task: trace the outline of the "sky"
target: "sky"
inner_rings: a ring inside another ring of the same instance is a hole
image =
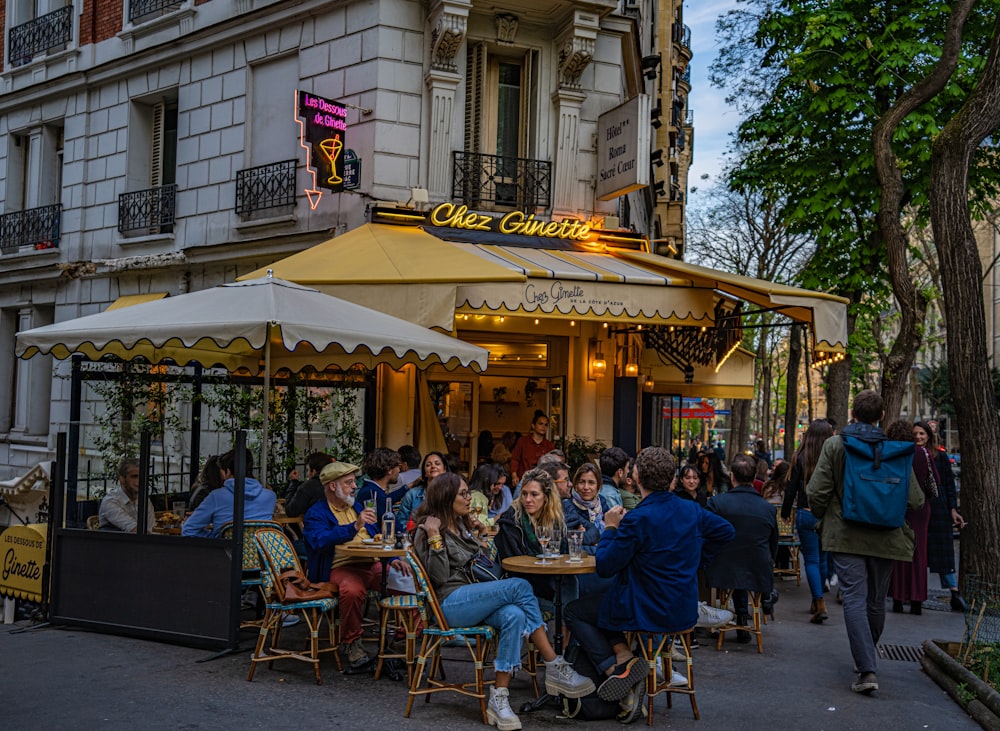
[[[692,29],[691,91],[689,97],[689,108],[694,112],[694,139],[693,160],[688,179],[689,188],[706,186],[701,176],[708,173],[714,180],[723,166],[723,152],[740,121],[738,112],[727,105],[722,90],[712,87],[708,79],[708,71],[717,54],[718,44],[715,35],[715,22],[717,17],[736,5],[736,0],[687,0],[684,4],[684,23]]]

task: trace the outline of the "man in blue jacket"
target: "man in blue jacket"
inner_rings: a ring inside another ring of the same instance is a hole
[[[735,530],[726,520],[703,509],[695,502],[681,499],[668,490],[675,471],[675,460],[667,449],[654,447],[644,449],[636,459],[636,471],[642,500],[636,508],[627,512],[620,506],[612,508],[605,514],[605,525],[596,552],[597,573],[603,577],[617,577],[616,587],[602,595],[585,596],[569,604],[566,610],[566,625],[598,670],[608,676],[597,691],[604,700],[621,701],[634,689],[641,694],[648,667],[644,660],[633,656],[623,636],[626,631],[669,633],[692,629],[699,620],[697,574],[700,565],[709,565],[724,544],[734,538]],[[642,706],[640,698],[633,707]]]
[[[182,536],[218,537],[224,524],[234,521],[235,452],[231,450],[219,457],[219,466],[222,471],[224,479],[223,486],[210,492],[183,524]],[[274,492],[266,488],[257,480],[252,477],[253,463],[250,453],[246,452],[246,476],[244,482],[244,520],[272,520],[277,497]]]

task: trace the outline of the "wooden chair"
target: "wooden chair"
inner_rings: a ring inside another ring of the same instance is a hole
[[[419,695],[425,695],[428,703],[432,693],[450,691],[479,699],[483,724],[488,723],[487,716],[486,683],[484,679],[484,669],[496,634],[493,628],[485,625],[469,627],[453,628],[449,626],[424,568],[416,554],[411,550],[407,555],[419,593],[423,593],[431,623],[423,629],[422,639],[410,685],[405,717],[409,718],[415,698]],[[446,683],[441,670],[441,647],[452,640],[461,641],[469,652],[474,665],[475,679],[473,683]],[[427,686],[421,689],[426,670]]]
[[[253,538],[257,531],[265,528],[274,529],[280,529],[279,525],[273,521],[252,520],[244,522],[244,535],[242,551],[242,574],[241,585],[244,590],[255,587],[261,592],[261,601],[267,600],[263,595],[264,581],[262,577],[262,568],[258,550]],[[220,532],[220,537],[226,539],[232,539],[233,523],[230,521],[222,525]],[[260,626],[263,614],[259,612],[257,621],[241,622],[240,629]]]
[[[261,662],[267,662],[270,670],[274,660],[285,658],[312,663],[317,684],[322,684],[319,662],[321,653],[332,652],[339,672],[343,670],[339,656],[339,641],[335,610],[337,606],[337,598],[295,602],[285,602],[284,589],[278,578],[283,571],[291,568],[301,571],[301,566],[290,542],[282,530],[275,528],[262,528],[253,534],[253,540],[259,554],[265,595],[267,599],[265,614],[251,660],[248,681],[252,681],[257,664]],[[306,651],[280,647],[282,621],[288,613],[298,613],[309,629],[309,646]],[[328,647],[319,648],[319,631],[326,623]]]
[[[737,625],[735,619],[717,629],[718,635],[716,650],[721,650],[727,632],[738,631],[746,631],[756,636],[757,647],[759,655],[763,653],[762,628],[762,620],[763,614],[761,604],[762,597],[760,592],[749,592],[749,602],[752,622],[746,626]],[[720,606],[725,607],[731,598],[733,590],[719,590],[719,598]]]
[[[700,720],[695,694],[691,645],[693,628],[685,631],[667,634],[661,634],[649,632],[636,632],[626,633],[629,646],[637,645],[640,653],[649,665],[649,673],[646,680],[647,700],[647,725],[652,725],[653,719],[655,696],[665,692],[667,699],[667,707],[672,709],[672,693],[688,695],[695,720]],[[671,682],[675,664],[682,665],[677,671],[686,675],[687,682],[686,686],[672,686]],[[659,657],[663,676],[662,682],[657,676],[657,659]],[[679,659],[677,655],[684,657]]]
[[[404,659],[406,664],[408,685],[412,680],[416,650],[416,636],[421,624],[427,624],[424,594],[402,594],[383,597],[379,599],[380,617],[380,626],[378,660],[373,680],[378,680],[381,676],[384,660],[392,658]],[[390,640],[389,634],[393,626],[402,628],[405,633],[405,653],[395,653],[387,652]],[[394,618],[394,622],[390,625],[390,617]]]
[[[800,550],[800,543],[795,526],[795,509],[793,508],[788,521],[781,519],[781,506],[776,506],[776,513],[778,529],[778,548],[784,547],[788,550],[790,567],[786,568],[775,567],[773,572],[775,577],[794,577],[797,585],[801,585],[800,562],[799,554]]]

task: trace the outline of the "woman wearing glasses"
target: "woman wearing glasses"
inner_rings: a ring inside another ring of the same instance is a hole
[[[447,473],[434,478],[428,485],[424,502],[417,514],[413,550],[423,565],[438,597],[444,617],[451,626],[463,627],[487,624],[499,630],[495,661],[495,682],[491,688],[487,714],[490,724],[507,731],[522,728],[519,719],[510,707],[508,689],[511,673],[520,667],[522,638],[528,637],[543,656],[546,668],[546,692],[578,699],[595,691],[594,682],[581,676],[560,656],[556,655],[549,641],[537,601],[528,582],[517,578],[478,583],[473,583],[466,568],[482,548],[473,530],[480,524],[471,518],[471,493],[457,474]]]

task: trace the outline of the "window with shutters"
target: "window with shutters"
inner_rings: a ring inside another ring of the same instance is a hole
[[[63,124],[59,121],[11,133],[7,138],[7,164],[6,195],[3,214],[0,218],[0,253],[6,254],[29,250],[58,248],[61,228],[61,211],[63,143]]]
[[[481,207],[519,208],[548,207],[550,199],[551,164],[534,158],[537,111],[537,51],[502,48],[483,42],[470,42],[467,53],[464,151],[455,153],[453,196],[469,204]]]
[[[51,400],[52,360],[50,356],[37,357],[26,360],[16,359],[15,354],[15,340],[17,332],[50,324],[54,322],[54,310],[50,305],[0,309],[0,386],[0,434],[45,435],[49,429],[49,408]]]
[[[126,237],[172,234],[175,217],[177,130],[178,113],[176,100],[169,97],[154,100],[133,102],[130,114],[126,190],[119,198],[118,230]]]

